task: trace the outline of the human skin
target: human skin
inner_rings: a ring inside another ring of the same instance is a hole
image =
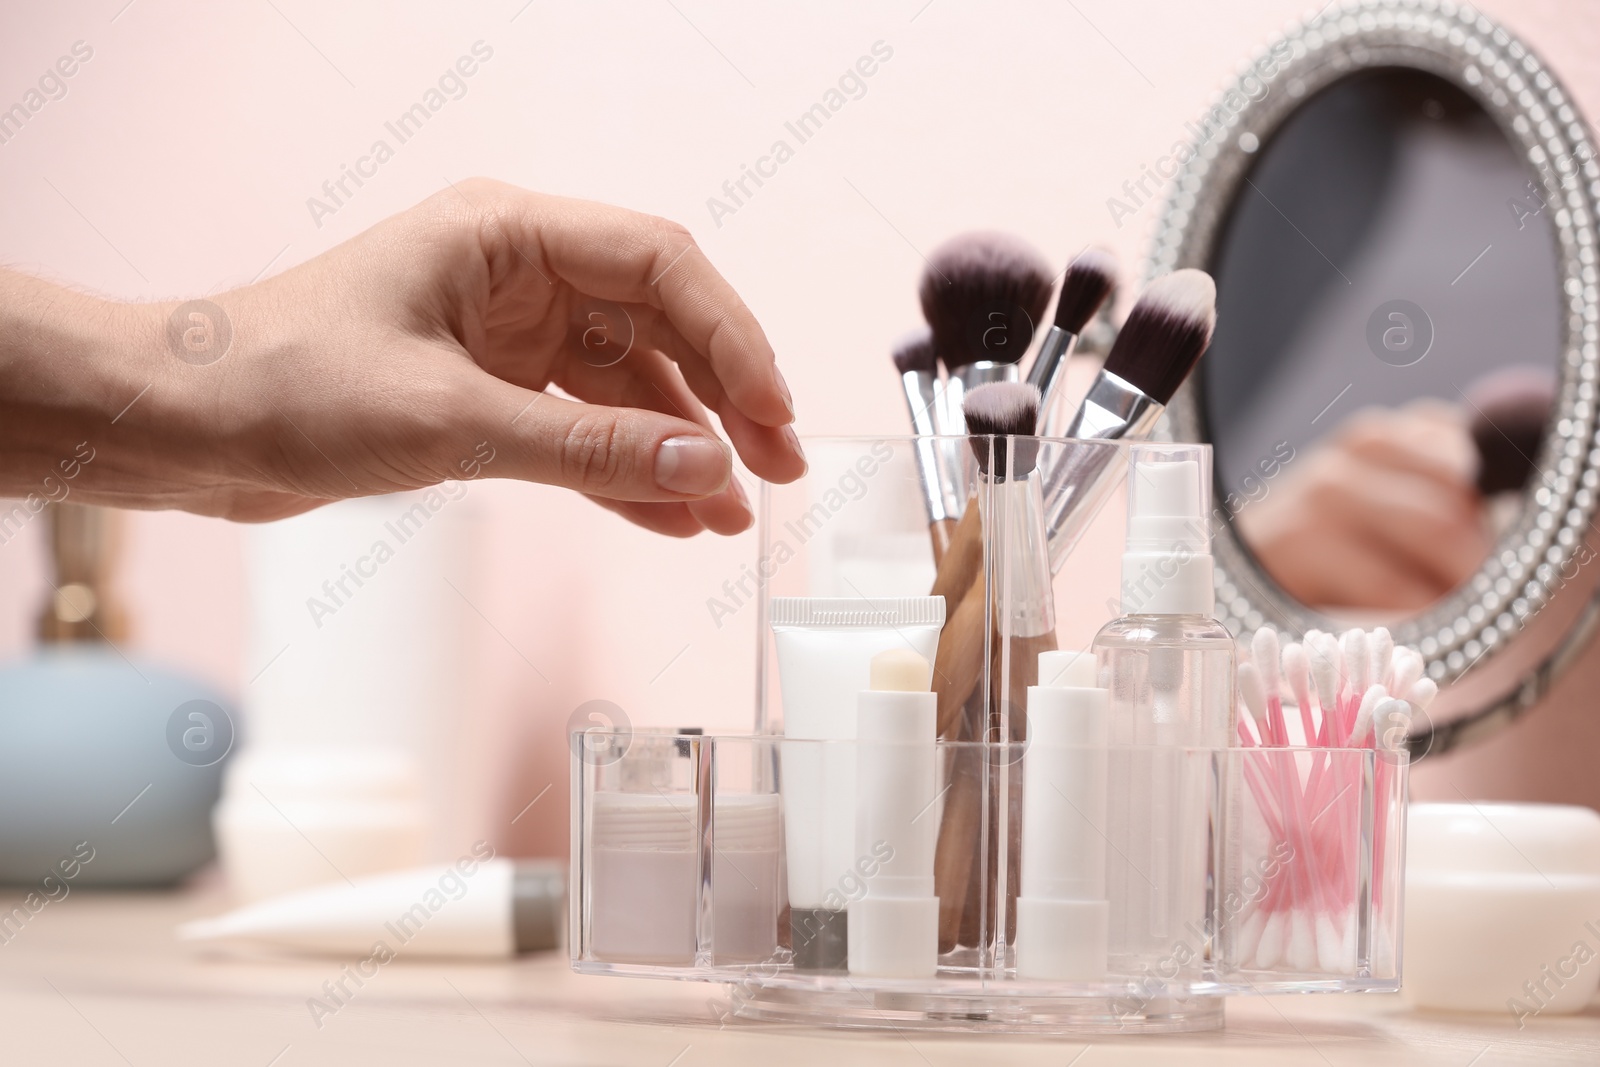
[[[754,316],[681,225],[601,204],[537,194],[486,179],[457,184],[298,267],[259,283],[213,296],[196,319],[179,302],[134,304],[105,300],[15,272],[0,271],[0,497],[35,494],[87,445],[93,461],[73,464],[72,499],[121,507],[178,509],[248,522],[295,515],[333,500],[413,489],[480,474],[572,488],[648,529],[675,536],[746,530],[753,516],[706,409],[715,411],[733,449],[756,476],[785,483],[805,472],[790,396]],[[179,340],[191,320],[232,344],[185,353]]]
[[[1311,606],[1419,611],[1468,581],[1492,548],[1474,482],[1478,460],[1462,409],[1437,400],[1421,400],[1393,410],[1369,409],[1357,413],[1293,464],[1267,496],[1239,512],[1237,528],[1255,556],[1286,592]]]

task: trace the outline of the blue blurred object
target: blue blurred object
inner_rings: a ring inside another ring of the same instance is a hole
[[[60,503],[49,507],[57,582],[38,629],[44,646],[29,660],[0,668],[0,883],[39,886],[69,878],[72,886],[159,887],[179,881],[215,856],[209,814],[218,797],[224,763],[235,742],[233,720],[221,696],[206,685],[117,648],[122,622],[105,597],[114,515],[103,509]]]

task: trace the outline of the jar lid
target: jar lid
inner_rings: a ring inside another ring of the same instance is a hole
[[[1414,803],[1408,810],[1407,875],[1427,874],[1448,875],[1481,874],[1544,877],[1587,875],[1600,876],[1600,813],[1583,806],[1521,803],[1470,802],[1466,803]]]

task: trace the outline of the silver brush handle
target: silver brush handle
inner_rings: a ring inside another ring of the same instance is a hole
[[[1078,335],[1065,331],[1058,326],[1052,325],[1045,335],[1040,348],[1030,368],[1026,381],[1038,389],[1041,399],[1040,405],[1041,419],[1047,424],[1056,392],[1064,376],[1064,368]]]
[[[1112,449],[1075,449],[1070,446],[1046,474],[1043,494],[1052,573],[1057,572],[1124,475],[1127,459],[1125,451]],[[1065,434],[1070,438],[1108,441],[1145,438],[1151,432],[1165,407],[1120,377],[1101,370]]]
[[[938,429],[935,418],[936,395],[933,375],[918,371],[909,371],[901,375],[913,430],[916,436],[913,453],[928,519],[930,525],[941,521],[958,519],[961,511],[961,502],[940,454],[940,443],[937,439]]]

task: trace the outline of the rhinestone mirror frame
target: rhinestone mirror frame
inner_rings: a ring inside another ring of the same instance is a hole
[[[1600,376],[1600,294],[1597,290],[1597,204],[1600,200],[1600,170],[1591,133],[1570,95],[1534,52],[1501,27],[1469,6],[1436,0],[1367,0],[1335,8],[1297,25],[1258,56],[1208,113],[1219,129],[1182,164],[1157,229],[1149,270],[1150,278],[1181,267],[1207,267],[1221,226],[1260,145],[1305,99],[1351,73],[1382,66],[1426,70],[1462,88],[1484,108],[1536,172],[1559,249],[1562,309],[1559,400],[1536,462],[1541,476],[1526,488],[1522,515],[1471,579],[1439,603],[1390,627],[1397,642],[1416,646],[1426,658],[1429,676],[1446,685],[1507,645],[1573,575],[1569,571],[1588,531],[1600,488],[1600,439],[1596,433],[1597,380]],[[1291,630],[1338,629],[1336,621],[1299,603],[1277,587],[1225,522],[1214,540],[1219,618],[1238,633],[1269,622]],[[1438,752],[1515,717],[1542,694],[1595,622],[1592,611],[1517,692],[1460,720],[1413,737],[1413,748]],[[1193,383],[1181,390],[1170,409],[1172,430],[1179,439],[1203,440],[1205,423]],[[1231,94],[1244,98],[1243,106],[1230,108]]]

